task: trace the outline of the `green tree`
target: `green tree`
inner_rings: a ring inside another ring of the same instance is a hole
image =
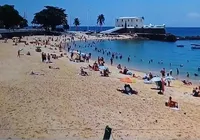
[[[15,9],[13,5],[2,5],[4,6],[0,6],[0,21],[1,27],[3,24],[3,27],[7,28],[5,29],[13,28],[17,26],[19,26],[22,21],[26,21],[25,20],[22,16],[20,16],[18,11]]]
[[[97,24],[99,24],[101,28],[102,31],[102,25],[104,24],[105,20],[105,18],[103,14],[100,14],[97,19]]]
[[[79,24],[80,26],[80,22],[78,18],[75,18],[74,21],[74,23],[73,23],[76,27],[76,32],[78,29]]]
[[[51,28],[53,30],[55,30],[56,26],[61,25],[68,25],[67,22],[67,14],[65,14],[65,9],[60,8],[51,6],[45,6],[45,9],[44,9],[37,13],[35,13],[34,20],[33,18],[32,24],[36,24],[40,25],[46,29],[47,30],[49,30]]]
[[[28,21],[24,18],[22,18],[20,23],[19,24],[20,28],[23,28],[28,26]]]
[[[69,30],[69,26],[66,20],[66,23],[63,24],[63,28],[66,30]]]

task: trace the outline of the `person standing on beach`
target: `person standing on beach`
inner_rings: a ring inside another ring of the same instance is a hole
[[[49,52],[47,56],[48,62],[50,62],[50,56]]]
[[[110,60],[111,64],[112,66],[113,64],[113,60],[112,56]]]
[[[18,55],[17,55],[20,59],[20,51],[22,50],[18,50]]]
[[[46,57],[47,59],[46,53],[44,53],[44,62],[46,62]]]
[[[179,75],[179,69],[177,67],[177,75]]]

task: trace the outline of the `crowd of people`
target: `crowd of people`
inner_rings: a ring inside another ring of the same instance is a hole
[[[72,60],[76,60],[76,62],[85,62],[89,63],[90,61],[92,55],[90,52],[89,54],[81,53],[82,52],[74,49],[78,47],[79,47],[80,49],[81,45],[79,45],[75,42],[73,37],[71,37],[70,42],[71,40],[71,44],[66,44],[68,52],[72,53],[70,59]],[[98,42],[102,42],[102,40],[96,40],[88,43],[86,38],[81,36],[80,40],[83,40],[86,44],[82,47],[94,47],[94,50],[100,53],[105,54],[110,57],[110,64],[113,65],[114,61],[115,60],[119,59],[123,59],[123,55],[119,53],[115,53],[111,51],[103,49],[99,49],[95,46]],[[88,67],[91,70],[95,71],[99,71],[101,76],[108,77],[111,73],[108,68],[105,67],[105,61],[104,57],[98,57],[96,61],[91,65],[89,64]],[[122,67],[122,65],[118,63],[117,68],[119,71],[119,73],[126,75],[130,75],[131,77],[138,78],[138,77],[129,70],[126,66]],[[129,84],[125,84],[124,88],[122,89],[116,89],[119,91],[126,94],[130,95],[134,94],[138,94],[138,92],[132,89],[132,88]],[[41,55],[42,62],[51,62],[51,58],[54,58],[53,54],[46,53],[42,52]],[[165,68],[163,68],[160,72],[162,78],[168,77],[173,75],[173,72],[171,68],[169,72],[168,71],[167,73]],[[167,103],[166,101],[166,106],[179,108],[178,107],[178,103],[174,101],[172,101],[172,97],[169,97],[169,101]],[[149,73],[145,75],[142,79],[145,80],[150,81],[155,77],[150,71]],[[194,94],[192,95],[199,98],[200,88],[195,88],[192,93]],[[48,40],[44,41],[45,40],[37,41],[36,44],[39,45],[41,44],[38,42],[43,42],[43,45],[49,45],[49,40],[53,40],[53,38],[49,38]],[[80,75],[83,76],[89,76],[88,72],[84,71],[83,67],[80,70]],[[60,52],[62,51],[63,45],[62,47],[61,44],[57,46],[56,45],[54,46],[58,47]],[[184,84],[191,85],[192,83],[188,81],[184,80],[183,81]],[[131,57],[127,55],[127,62],[131,62]],[[49,66],[49,69],[58,69],[60,68],[56,67]],[[179,75],[179,70],[177,67],[176,72],[176,74]],[[160,86],[161,88],[163,86],[162,82],[161,80]],[[170,85],[170,81],[171,80],[167,81],[169,87]],[[149,62],[149,63],[153,63],[153,62],[152,58]],[[187,73],[187,77],[189,78],[190,77],[189,73]],[[159,64],[163,64],[162,60]],[[181,68],[184,65],[180,65]],[[59,40],[58,38],[55,40]],[[143,61],[142,58],[141,61]],[[198,76],[197,73],[196,76]],[[134,58],[136,57],[135,55]]]

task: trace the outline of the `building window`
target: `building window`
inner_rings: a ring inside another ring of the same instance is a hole
[[[136,22],[138,22],[138,19],[136,19]]]
[[[123,28],[123,23],[122,26]]]
[[[128,21],[129,23],[129,18]]]
[[[123,23],[123,18],[122,21]]]
[[[128,26],[129,28],[129,25]]]
[[[118,23],[118,18],[117,21]]]
[[[131,22],[133,22],[133,19],[131,19]]]
[[[139,25],[136,25],[136,29],[138,26]]]

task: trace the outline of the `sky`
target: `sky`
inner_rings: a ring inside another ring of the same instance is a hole
[[[96,26],[97,16],[100,14],[104,14],[105,18],[105,26],[114,26],[115,19],[122,16],[132,16],[145,17],[145,24],[156,24],[154,25],[164,24],[168,27],[200,27],[200,0],[31,0],[0,0],[0,5],[9,4],[15,5],[15,8],[19,11],[22,16],[26,13],[27,20],[28,20],[30,24],[34,16],[34,13],[38,12],[48,5],[55,6],[66,9],[66,13],[68,14],[68,24],[72,26],[74,18],[79,18],[82,26],[90,25],[91,26]]]

